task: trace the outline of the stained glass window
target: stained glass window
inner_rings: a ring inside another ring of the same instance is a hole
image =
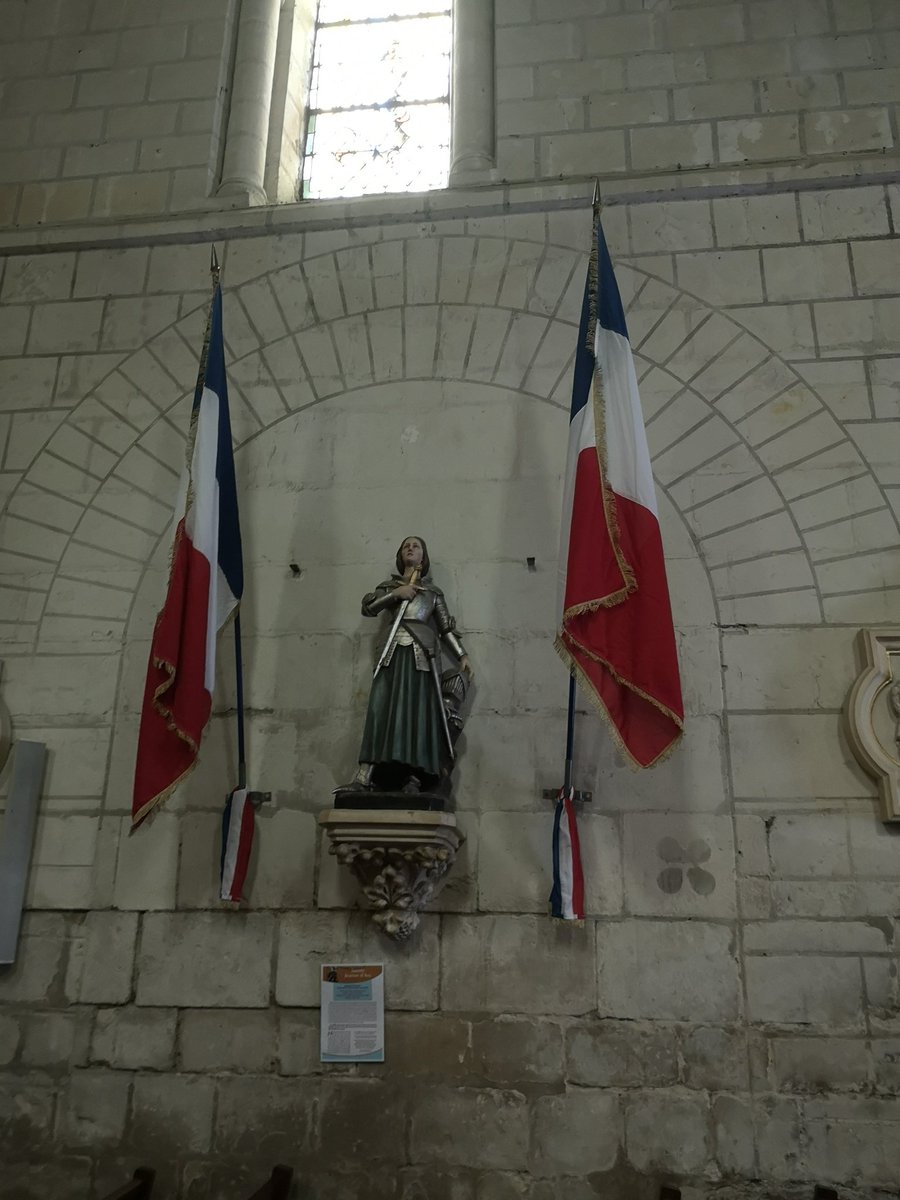
[[[307,132],[303,164],[302,194],[304,198],[351,196],[382,192],[426,191],[447,186],[450,150],[449,71],[451,39],[451,14],[448,0],[320,0],[316,35]]]

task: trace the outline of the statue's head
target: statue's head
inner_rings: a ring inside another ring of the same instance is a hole
[[[396,559],[397,572],[402,575],[408,567],[421,564],[421,576],[426,576],[430,569],[430,561],[426,544],[424,539],[417,535],[408,535],[402,542],[397,552]]]

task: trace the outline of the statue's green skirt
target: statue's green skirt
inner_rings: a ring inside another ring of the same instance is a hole
[[[382,669],[373,681],[359,756],[361,762],[380,764],[395,763],[404,764],[420,772],[436,776],[440,774],[441,768],[443,729],[434,680],[430,672],[418,671],[415,665],[414,649],[410,646],[397,646],[389,664]]]

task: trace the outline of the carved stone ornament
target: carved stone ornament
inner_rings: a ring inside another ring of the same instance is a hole
[[[455,860],[458,849],[465,839],[457,827],[455,816],[449,813],[405,810],[333,809],[321,813],[319,819],[330,840],[329,852],[352,871],[373,911],[372,920],[386,935],[399,942],[407,940],[418,926],[421,912],[430,902]]]
[[[848,738],[852,749],[861,766],[876,779],[879,789],[883,821],[900,821],[900,626],[860,630],[858,642],[864,666],[850,693],[845,713]]]

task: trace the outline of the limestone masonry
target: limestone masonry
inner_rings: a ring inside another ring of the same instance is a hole
[[[299,203],[295,198],[314,6],[306,0],[0,0],[0,688],[17,738],[46,742],[49,758],[17,964],[0,975],[0,1199],[103,1197],[143,1164],[157,1168],[159,1198],[245,1200],[279,1161],[292,1164],[302,1200],[655,1200],[667,1182],[689,1200],[807,1199],[819,1182],[848,1200],[900,1197],[900,829],[880,821],[875,786],[849,752],[840,713],[859,668],[853,642],[860,627],[900,624],[900,5],[894,0],[493,0],[493,123],[465,113],[454,135],[495,158],[438,193]],[[556,557],[571,373],[590,238],[590,197],[596,176],[640,378],[687,706],[684,744],[666,764],[638,776],[622,764],[602,723],[583,706],[576,729],[576,785],[594,791],[580,818],[588,918],[582,927],[551,923],[547,914],[552,807],[541,795],[562,780],[567,677],[554,652]],[[465,843],[446,885],[405,947],[378,938],[352,881],[323,846],[316,819],[354,767],[375,642],[358,602],[411,532],[425,535],[478,676],[453,793]],[[243,611],[251,784],[274,793],[259,814],[246,911],[228,912],[216,900],[221,804],[235,781],[230,632],[224,635],[214,712],[196,771],[152,821],[129,837],[132,768],[149,639],[167,578],[170,524],[204,329],[211,241],[223,266],[225,340],[247,580]],[[386,1064],[333,1068],[318,1063],[318,965],[329,960],[385,962]],[[277,45],[257,132],[267,205],[217,195],[228,139],[229,96],[245,23],[258,11],[277,25]]]

